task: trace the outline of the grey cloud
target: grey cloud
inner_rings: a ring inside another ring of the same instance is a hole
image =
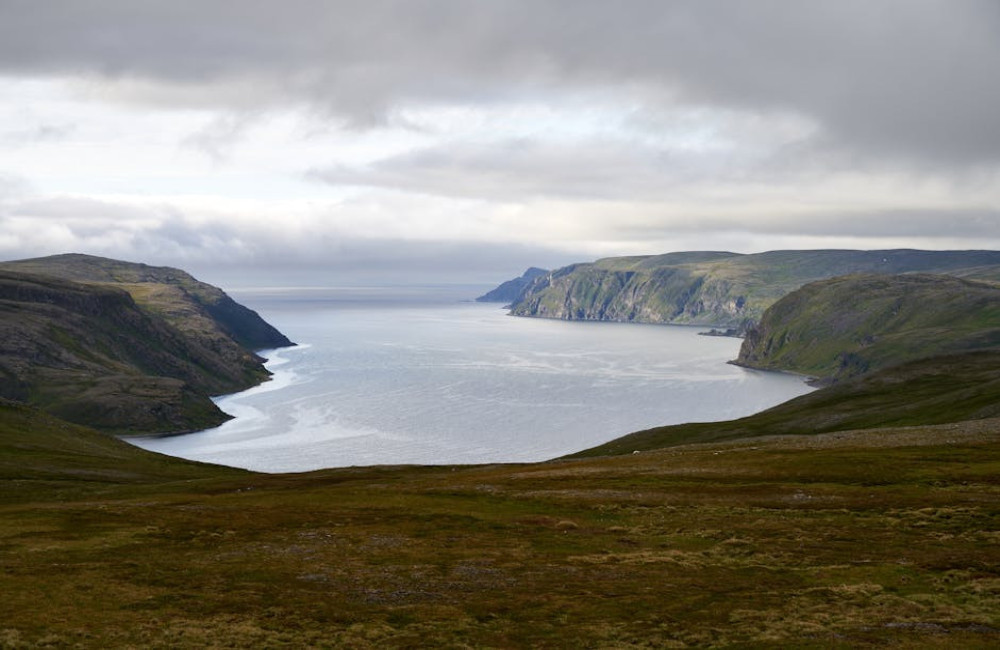
[[[229,158],[232,149],[241,139],[256,118],[254,114],[240,113],[227,113],[213,119],[197,132],[191,134],[181,142],[182,146],[191,148],[200,151],[217,163],[223,162]]]
[[[777,236],[783,235],[822,238],[851,237],[861,239],[898,238],[915,239],[965,239],[973,248],[979,240],[981,246],[994,246],[1000,243],[1000,210],[991,208],[976,209],[917,209],[847,212],[832,212],[821,214],[794,214],[777,217],[764,217],[752,220],[719,217],[682,220],[648,218],[641,223],[621,227],[623,237],[652,238],[678,234],[738,232]]]
[[[0,141],[8,146],[17,147],[49,142],[59,142],[71,136],[76,128],[74,124],[40,124],[28,128],[10,131],[0,134]]]
[[[11,174],[0,171],[0,201],[24,195],[28,192],[30,186],[27,180],[20,176],[15,174]]]
[[[6,208],[9,213],[68,225],[74,228],[96,228],[103,224],[111,224],[142,223],[151,219],[158,220],[162,218],[155,208],[140,207],[88,198],[55,196],[39,198],[35,197],[26,197]]]
[[[363,167],[337,165],[309,170],[306,177],[332,185],[378,187],[445,196],[503,201],[549,198],[612,200],[646,200],[667,198],[681,184],[703,181],[724,182],[737,174],[742,155],[735,153],[725,157],[646,146],[639,143],[595,140],[566,143],[553,143],[538,139],[520,138],[491,143],[459,143],[423,149],[378,161]]]
[[[339,238],[308,251],[296,250],[294,254],[285,247],[267,247],[257,250],[253,257],[209,264],[201,261],[195,263],[195,268],[204,268],[207,272],[231,275],[237,272],[255,276],[270,275],[273,282],[274,277],[297,278],[302,284],[321,285],[342,282],[386,282],[415,281],[464,284],[499,283],[521,273],[526,267],[542,265],[555,268],[590,257],[587,253],[561,251],[546,247],[507,243],[402,240],[390,238],[367,239],[357,238]]]
[[[825,138],[819,144],[882,156],[968,164],[1000,162],[1000,5],[988,0],[845,0],[834,3],[627,0],[614,3],[591,0],[510,0],[503,2],[407,0],[242,2],[228,1],[173,2],[8,0],[0,4],[0,71],[14,75],[89,75],[120,82],[120,91],[146,92],[157,101],[258,108],[301,100],[356,124],[377,123],[408,102],[484,102],[528,97],[542,100],[554,93],[601,92],[654,106],[686,103],[801,114],[818,123]]]
[[[276,230],[271,223],[250,222],[237,225],[224,219],[198,219],[170,205],[139,207],[94,200],[70,198],[7,200],[0,199],[0,259],[15,259],[68,252],[80,252],[148,263],[181,267],[207,278],[218,277],[239,285],[295,283],[311,285],[366,282],[393,282],[498,283],[532,265],[560,266],[586,257],[585,253],[560,250],[545,245],[431,240],[419,241],[390,237],[362,237],[324,229]]]

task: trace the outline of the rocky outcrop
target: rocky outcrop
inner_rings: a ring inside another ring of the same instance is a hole
[[[747,299],[746,293],[725,278],[713,278],[684,267],[665,267],[649,271],[610,269],[594,264],[578,264],[558,270],[535,281],[512,306],[512,314],[571,320],[588,320],[654,323],[697,324],[740,328],[763,312],[762,306]]]

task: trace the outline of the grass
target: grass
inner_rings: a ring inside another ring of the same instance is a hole
[[[995,420],[955,425],[688,446],[627,456],[525,465],[355,468],[286,475],[261,475],[178,461],[113,445],[114,463],[95,462],[94,440],[75,451],[90,454],[90,475],[75,475],[65,457],[47,456],[45,472],[15,469],[30,463],[8,461],[2,474],[0,647],[707,647],[994,647],[1000,639],[1000,433]],[[38,451],[61,441],[54,421],[35,422]],[[42,417],[19,410],[15,418]]]
[[[722,441],[775,435],[809,435],[850,430],[875,430],[890,427],[943,424],[1000,417],[1000,352],[992,350],[922,359],[858,377],[794,399],[767,410],[741,419],[711,423],[692,423],[659,427],[631,434],[574,455],[580,457],[626,454],[696,442]]]
[[[740,354],[740,361],[756,367],[788,370],[830,379],[841,379],[906,361],[950,353],[1000,347],[1000,292],[996,285],[944,276],[915,274],[894,276],[874,275],[845,276],[814,283],[784,297],[768,311],[756,329],[749,334]]]

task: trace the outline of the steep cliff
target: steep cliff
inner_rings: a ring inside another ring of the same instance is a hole
[[[938,275],[913,274],[892,276],[852,275],[811,283],[776,302],[765,314],[758,325],[747,333],[736,363],[755,368],[792,371],[813,376],[829,383],[894,365],[938,355],[1000,348],[1000,286]]]
[[[158,267],[80,254],[66,254],[0,263],[0,269],[49,276],[82,283],[114,286],[128,291],[140,308],[156,316],[160,316],[189,335],[200,338],[204,343],[218,347],[221,353],[240,359],[246,349],[255,350],[284,347],[292,344],[283,334],[265,321],[255,312],[235,302],[219,288],[199,281],[184,271],[169,267]]]
[[[221,423],[228,417],[216,408],[208,396],[244,390],[266,379],[268,374],[252,348],[288,345],[288,340],[252,312],[232,302],[221,290],[198,282],[183,272],[80,256],[61,256],[0,265],[0,397],[36,405],[64,419],[113,432],[173,432],[203,428]],[[58,276],[94,277],[102,266],[146,275],[125,275],[126,283],[107,280],[76,282]],[[34,273],[6,270],[13,268],[30,268]]]
[[[875,251],[818,250],[814,251],[777,251],[748,255],[720,252],[671,253],[666,255],[610,258],[564,267],[536,279],[512,306],[511,314],[562,319],[687,324],[728,327],[744,330],[761,318],[767,308],[783,296],[809,282],[852,273],[894,274],[920,272],[991,276],[1000,264],[1000,251],[931,251],[897,250]]]
[[[547,274],[548,270],[535,267],[530,267],[519,277],[504,282],[492,290],[476,298],[476,302],[488,302],[511,303],[519,297],[531,283],[535,278]]]

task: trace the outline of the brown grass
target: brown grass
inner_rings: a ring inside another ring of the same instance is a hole
[[[349,469],[276,476],[229,474],[214,480],[142,485],[81,483],[75,493],[40,486],[0,508],[1,583],[0,647],[766,647],[995,647],[1000,640],[1000,435],[990,422],[964,426],[904,429],[868,437],[859,433],[691,446],[633,456],[521,466]]]

